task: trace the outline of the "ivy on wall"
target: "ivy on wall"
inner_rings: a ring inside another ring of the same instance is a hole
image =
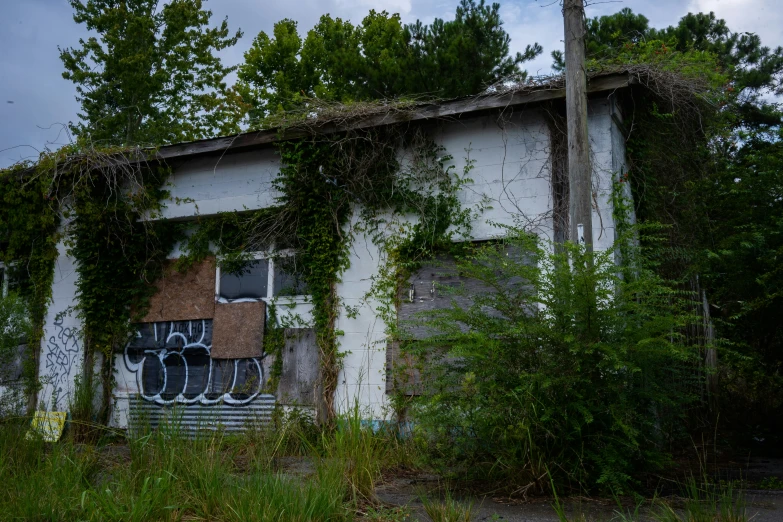
[[[312,322],[321,356],[319,421],[330,426],[336,416],[334,401],[341,361],[336,323],[342,305],[335,288],[349,264],[349,250],[356,233],[365,233],[381,245],[389,261],[373,288],[388,313],[394,305],[400,271],[440,249],[449,247],[455,235],[464,234],[469,226],[472,211],[463,209],[456,195],[472,166],[470,160],[461,175],[456,174],[450,158],[421,130],[391,126],[380,129],[360,130],[325,136],[316,131],[303,139],[277,141],[282,168],[273,183],[279,194],[275,206],[266,209],[198,217],[190,223],[173,223],[159,217],[169,195],[165,188],[170,169],[143,161],[143,151],[125,149],[87,150],[70,147],[43,157],[38,163],[14,167],[0,172],[4,203],[0,218],[3,233],[1,259],[27,276],[27,293],[38,338],[30,340],[31,353],[37,354],[51,291],[58,241],[64,239],[69,254],[76,260],[78,274],[76,315],[82,320],[86,367],[91,370],[102,353],[101,381],[104,408],[97,415],[106,421],[113,382],[111,353],[127,342],[132,323],[142,317],[168,254],[177,243],[183,253],[176,267],[183,272],[209,254],[217,254],[225,271],[240,270],[252,251],[294,248],[312,306]],[[265,338],[267,352],[278,356],[286,339],[274,303],[270,308],[272,319]],[[31,385],[38,382],[34,363],[29,372]],[[270,382],[280,376],[279,360]],[[84,377],[91,386],[92,372],[87,371]]]
[[[30,353],[25,378],[32,399],[39,386],[37,361],[47,308],[51,300],[54,266],[58,256],[57,243],[63,238],[70,255],[76,260],[77,280],[77,306],[65,313],[76,313],[83,322],[81,340],[85,350],[86,371],[80,385],[92,386],[92,370],[97,352],[104,355],[102,368],[103,406],[100,412],[85,411],[89,421],[96,415],[106,420],[111,389],[112,350],[128,341],[132,319],[142,313],[149,297],[154,290],[151,284],[161,272],[162,262],[181,231],[181,226],[147,219],[157,215],[167,194],[163,187],[168,174],[167,169],[147,166],[139,151],[114,149],[101,151],[78,149],[74,146],[42,156],[36,164],[22,164],[0,172],[3,202],[0,212],[0,228],[3,234],[0,252],[3,262],[10,267],[11,277],[20,281],[20,291],[26,299],[34,332],[28,342]]]
[[[451,248],[454,237],[466,235],[474,211],[462,207],[457,197],[458,189],[469,181],[470,160],[459,176],[450,165],[452,159],[422,131],[407,132],[402,127],[355,131],[327,137],[314,132],[308,139],[278,141],[277,147],[282,168],[272,184],[279,194],[274,207],[255,211],[223,213],[199,220],[183,242],[180,266],[184,268],[210,254],[219,255],[222,269],[239,270],[251,252],[287,248],[295,249],[312,306],[312,323],[321,357],[319,422],[331,426],[336,414],[334,403],[342,357],[336,320],[342,311],[349,316],[356,312],[344,306],[336,292],[341,276],[349,266],[349,252],[356,234],[365,233],[386,252],[387,263],[383,266],[371,293],[380,300],[380,312],[392,329],[397,320],[393,312],[399,274],[440,249]],[[279,355],[285,342],[283,331],[286,326],[304,326],[302,319],[283,325],[276,303],[272,303],[268,325],[265,331],[265,351],[272,356]],[[280,357],[274,357],[277,367],[273,366],[268,386],[271,390],[281,374]]]
[[[43,335],[43,323],[51,296],[55,261],[57,257],[57,230],[60,219],[49,192],[51,177],[41,175],[33,177],[30,164],[20,164],[0,172],[0,234],[0,260],[5,266],[5,275],[9,280],[18,281],[19,291],[25,298],[32,325],[32,332],[28,342],[28,355],[24,362],[23,383],[29,396],[33,396],[38,391],[37,370],[38,347]]]

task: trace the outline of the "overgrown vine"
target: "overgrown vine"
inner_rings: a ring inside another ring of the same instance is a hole
[[[473,165],[469,160],[462,174],[457,174],[449,156],[431,141],[426,130],[391,126],[325,135],[315,130],[304,139],[286,140],[283,132],[277,146],[282,168],[272,183],[279,194],[275,207],[198,218],[191,223],[171,223],[159,217],[168,195],[165,186],[169,171],[165,166],[145,162],[145,151],[116,149],[103,151],[66,149],[41,159],[37,164],[3,171],[5,207],[1,223],[12,232],[4,244],[3,257],[31,273],[38,338],[29,342],[36,354],[51,293],[53,266],[58,254],[56,244],[65,237],[68,253],[76,260],[78,273],[76,313],[82,321],[86,369],[95,365],[95,354],[102,354],[101,381],[105,406],[99,414],[106,421],[112,386],[112,353],[126,342],[133,322],[141,318],[169,252],[179,241],[183,254],[176,267],[183,271],[209,254],[217,254],[225,270],[239,269],[253,251],[287,248],[295,250],[312,306],[312,323],[321,357],[319,419],[328,426],[336,416],[334,400],[341,363],[339,332],[335,327],[342,305],[335,288],[349,264],[349,250],[356,234],[365,233],[381,246],[388,260],[372,291],[381,298],[381,313],[391,313],[401,277],[417,263],[437,251],[452,247],[454,237],[467,234],[473,210],[463,208],[456,195]],[[278,356],[285,340],[280,321],[274,318],[265,338],[267,352]],[[273,302],[269,313],[276,316]]]
[[[100,420],[107,420],[112,380],[112,352],[127,341],[132,320],[143,314],[147,301],[154,289],[152,284],[161,272],[162,263],[179,234],[180,226],[152,220],[160,210],[167,193],[163,188],[169,171],[163,167],[147,165],[143,152],[124,149],[101,150],[81,149],[75,146],[42,156],[36,164],[26,164],[3,171],[1,178],[4,202],[0,219],[4,231],[2,258],[26,299],[33,325],[33,334],[27,341],[30,350],[25,375],[31,398],[39,387],[37,360],[48,306],[52,298],[54,266],[59,254],[56,244],[64,238],[68,253],[76,260],[77,280],[77,305],[66,313],[76,313],[83,323],[81,338],[85,355],[85,369],[82,384],[91,387],[96,354],[103,354],[101,370],[103,406],[97,414]],[[89,407],[87,411],[73,411],[74,418],[81,415],[92,421],[95,413]]]

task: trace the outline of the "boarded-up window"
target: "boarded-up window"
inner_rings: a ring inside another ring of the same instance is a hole
[[[124,360],[127,370],[135,374],[139,392],[143,399],[162,405],[174,403],[210,405],[218,402],[235,405],[245,405],[252,401],[262,392],[264,381],[262,362],[263,356],[232,359],[215,359],[211,357],[213,337],[213,319],[194,321],[173,321],[137,324],[137,334],[125,349]]]
[[[494,288],[482,281],[466,276],[458,270],[456,261],[453,256],[441,255],[430,262],[422,264],[419,269],[412,273],[399,292],[397,315],[399,328],[407,339],[424,339],[434,334],[433,330],[422,323],[422,316],[428,312],[457,306],[463,309],[467,309],[474,305],[476,296],[495,292]],[[420,368],[425,363],[406,353],[399,342],[394,342],[387,345],[387,392],[397,389],[409,394],[418,394],[422,383]],[[519,262],[523,255],[515,247],[502,247],[504,255],[514,262]],[[510,277],[503,282],[510,286],[522,284],[518,278]]]
[[[257,357],[261,357],[263,352],[263,340],[266,311],[265,303],[261,301],[222,303],[216,305],[215,312],[212,346],[212,357],[219,359],[237,359]]]
[[[174,267],[174,262],[170,262],[166,268],[164,274],[155,284],[157,290],[150,300],[149,309],[142,322],[147,323],[173,321],[186,321],[202,319],[210,319],[214,316],[215,298],[215,258],[208,258],[200,263],[193,266],[185,273],[178,272]]]
[[[6,354],[6,358],[1,361],[0,368],[0,384],[14,383],[21,379],[24,367],[24,363],[28,356],[27,344],[20,344],[13,350]]]
[[[278,387],[278,396],[280,401],[286,404],[305,406],[316,406],[320,392],[316,387],[318,379],[320,364],[319,351],[316,342],[314,329],[285,329],[285,345],[282,351],[282,371]]]

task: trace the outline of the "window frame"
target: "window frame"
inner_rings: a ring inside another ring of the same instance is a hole
[[[274,286],[276,271],[276,266],[275,259],[282,257],[292,257],[296,255],[295,249],[286,249],[276,250],[272,249],[268,251],[262,251],[248,252],[249,261],[264,260],[268,260],[267,289],[267,296],[258,298],[245,298],[229,299],[225,298],[220,295],[220,284],[221,276],[220,257],[216,265],[215,297],[216,303],[226,304],[231,303],[254,302],[262,301],[268,304],[277,301],[283,301],[291,303],[301,303],[308,302],[311,296],[310,294],[288,295],[277,296],[273,294],[275,290]]]

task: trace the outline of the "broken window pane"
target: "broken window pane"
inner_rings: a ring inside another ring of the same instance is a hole
[[[221,270],[220,285],[220,297],[231,300],[245,298],[263,298],[267,297],[268,276],[269,263],[268,259],[254,260],[248,261],[242,268],[235,272],[229,272]]]
[[[275,259],[275,263],[273,293],[274,296],[296,296],[308,294],[308,290],[303,276],[301,263],[296,255],[291,256],[282,256]]]

